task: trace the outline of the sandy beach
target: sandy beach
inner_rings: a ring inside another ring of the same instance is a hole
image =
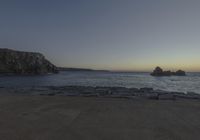
[[[141,140],[198,140],[200,137],[199,129],[200,131],[200,104],[199,100],[186,99],[172,100],[157,100],[135,99],[111,98],[85,97],[52,96],[28,95],[20,95],[12,94],[8,95],[2,94],[0,96],[0,139],[3,140],[113,140],[111,139],[120,140],[134,140],[132,139]]]

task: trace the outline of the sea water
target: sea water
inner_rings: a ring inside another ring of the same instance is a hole
[[[122,72],[100,72],[90,71],[92,72],[86,71],[63,71],[58,74],[39,75],[35,76],[0,76],[0,87],[24,87],[47,86],[65,86],[69,85],[88,86],[111,86],[111,87],[115,86],[126,87],[130,88],[133,87],[135,88],[150,87],[157,89],[169,91],[188,92],[195,92],[200,94],[200,73],[187,73],[187,76],[181,76],[159,77],[154,77],[149,74],[150,73]]]

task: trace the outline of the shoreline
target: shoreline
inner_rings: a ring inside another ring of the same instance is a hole
[[[117,98],[138,99],[162,100],[168,100],[187,99],[195,99],[200,100],[200,94],[192,92],[185,93],[181,92],[174,92],[159,90],[155,90],[152,88],[145,87],[143,88],[136,88],[116,87],[102,87],[82,86],[39,86],[35,87],[0,87],[0,94],[17,94],[15,95],[24,94],[30,95],[51,96],[64,96],[93,97],[98,97]]]
[[[49,87],[14,88],[0,88],[0,139],[7,140],[67,140],[65,139],[74,140],[108,140],[112,139],[119,140],[130,140],[134,139],[147,140],[173,140],[182,139],[180,140],[197,139],[200,137],[199,131],[200,121],[200,115],[199,111],[200,107],[200,95],[193,96],[182,93],[173,93],[155,90],[151,88],[144,88],[138,89],[134,88],[114,87],[93,87],[71,86],[54,87]]]

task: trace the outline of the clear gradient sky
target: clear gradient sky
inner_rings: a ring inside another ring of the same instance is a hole
[[[98,69],[140,71],[151,71],[154,67],[159,65],[165,69],[172,69],[170,70],[182,69],[188,71],[200,71],[200,0],[0,0],[0,47],[28,51],[35,51],[43,53],[48,59],[58,66],[91,68]]]

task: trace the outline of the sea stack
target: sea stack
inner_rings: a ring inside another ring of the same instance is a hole
[[[13,74],[39,74],[54,73],[58,73],[58,70],[56,66],[51,63],[40,53],[30,52],[26,52],[18,51],[7,49],[0,49],[0,73],[3,74],[8,74],[6,73]]]
[[[175,75],[178,76],[186,76],[186,75],[185,71],[181,70],[179,70],[175,72]]]
[[[175,72],[167,71],[163,71],[163,69],[159,67],[156,67],[152,73],[150,74],[153,76],[186,76],[186,75],[185,71],[181,70],[179,70]]]

